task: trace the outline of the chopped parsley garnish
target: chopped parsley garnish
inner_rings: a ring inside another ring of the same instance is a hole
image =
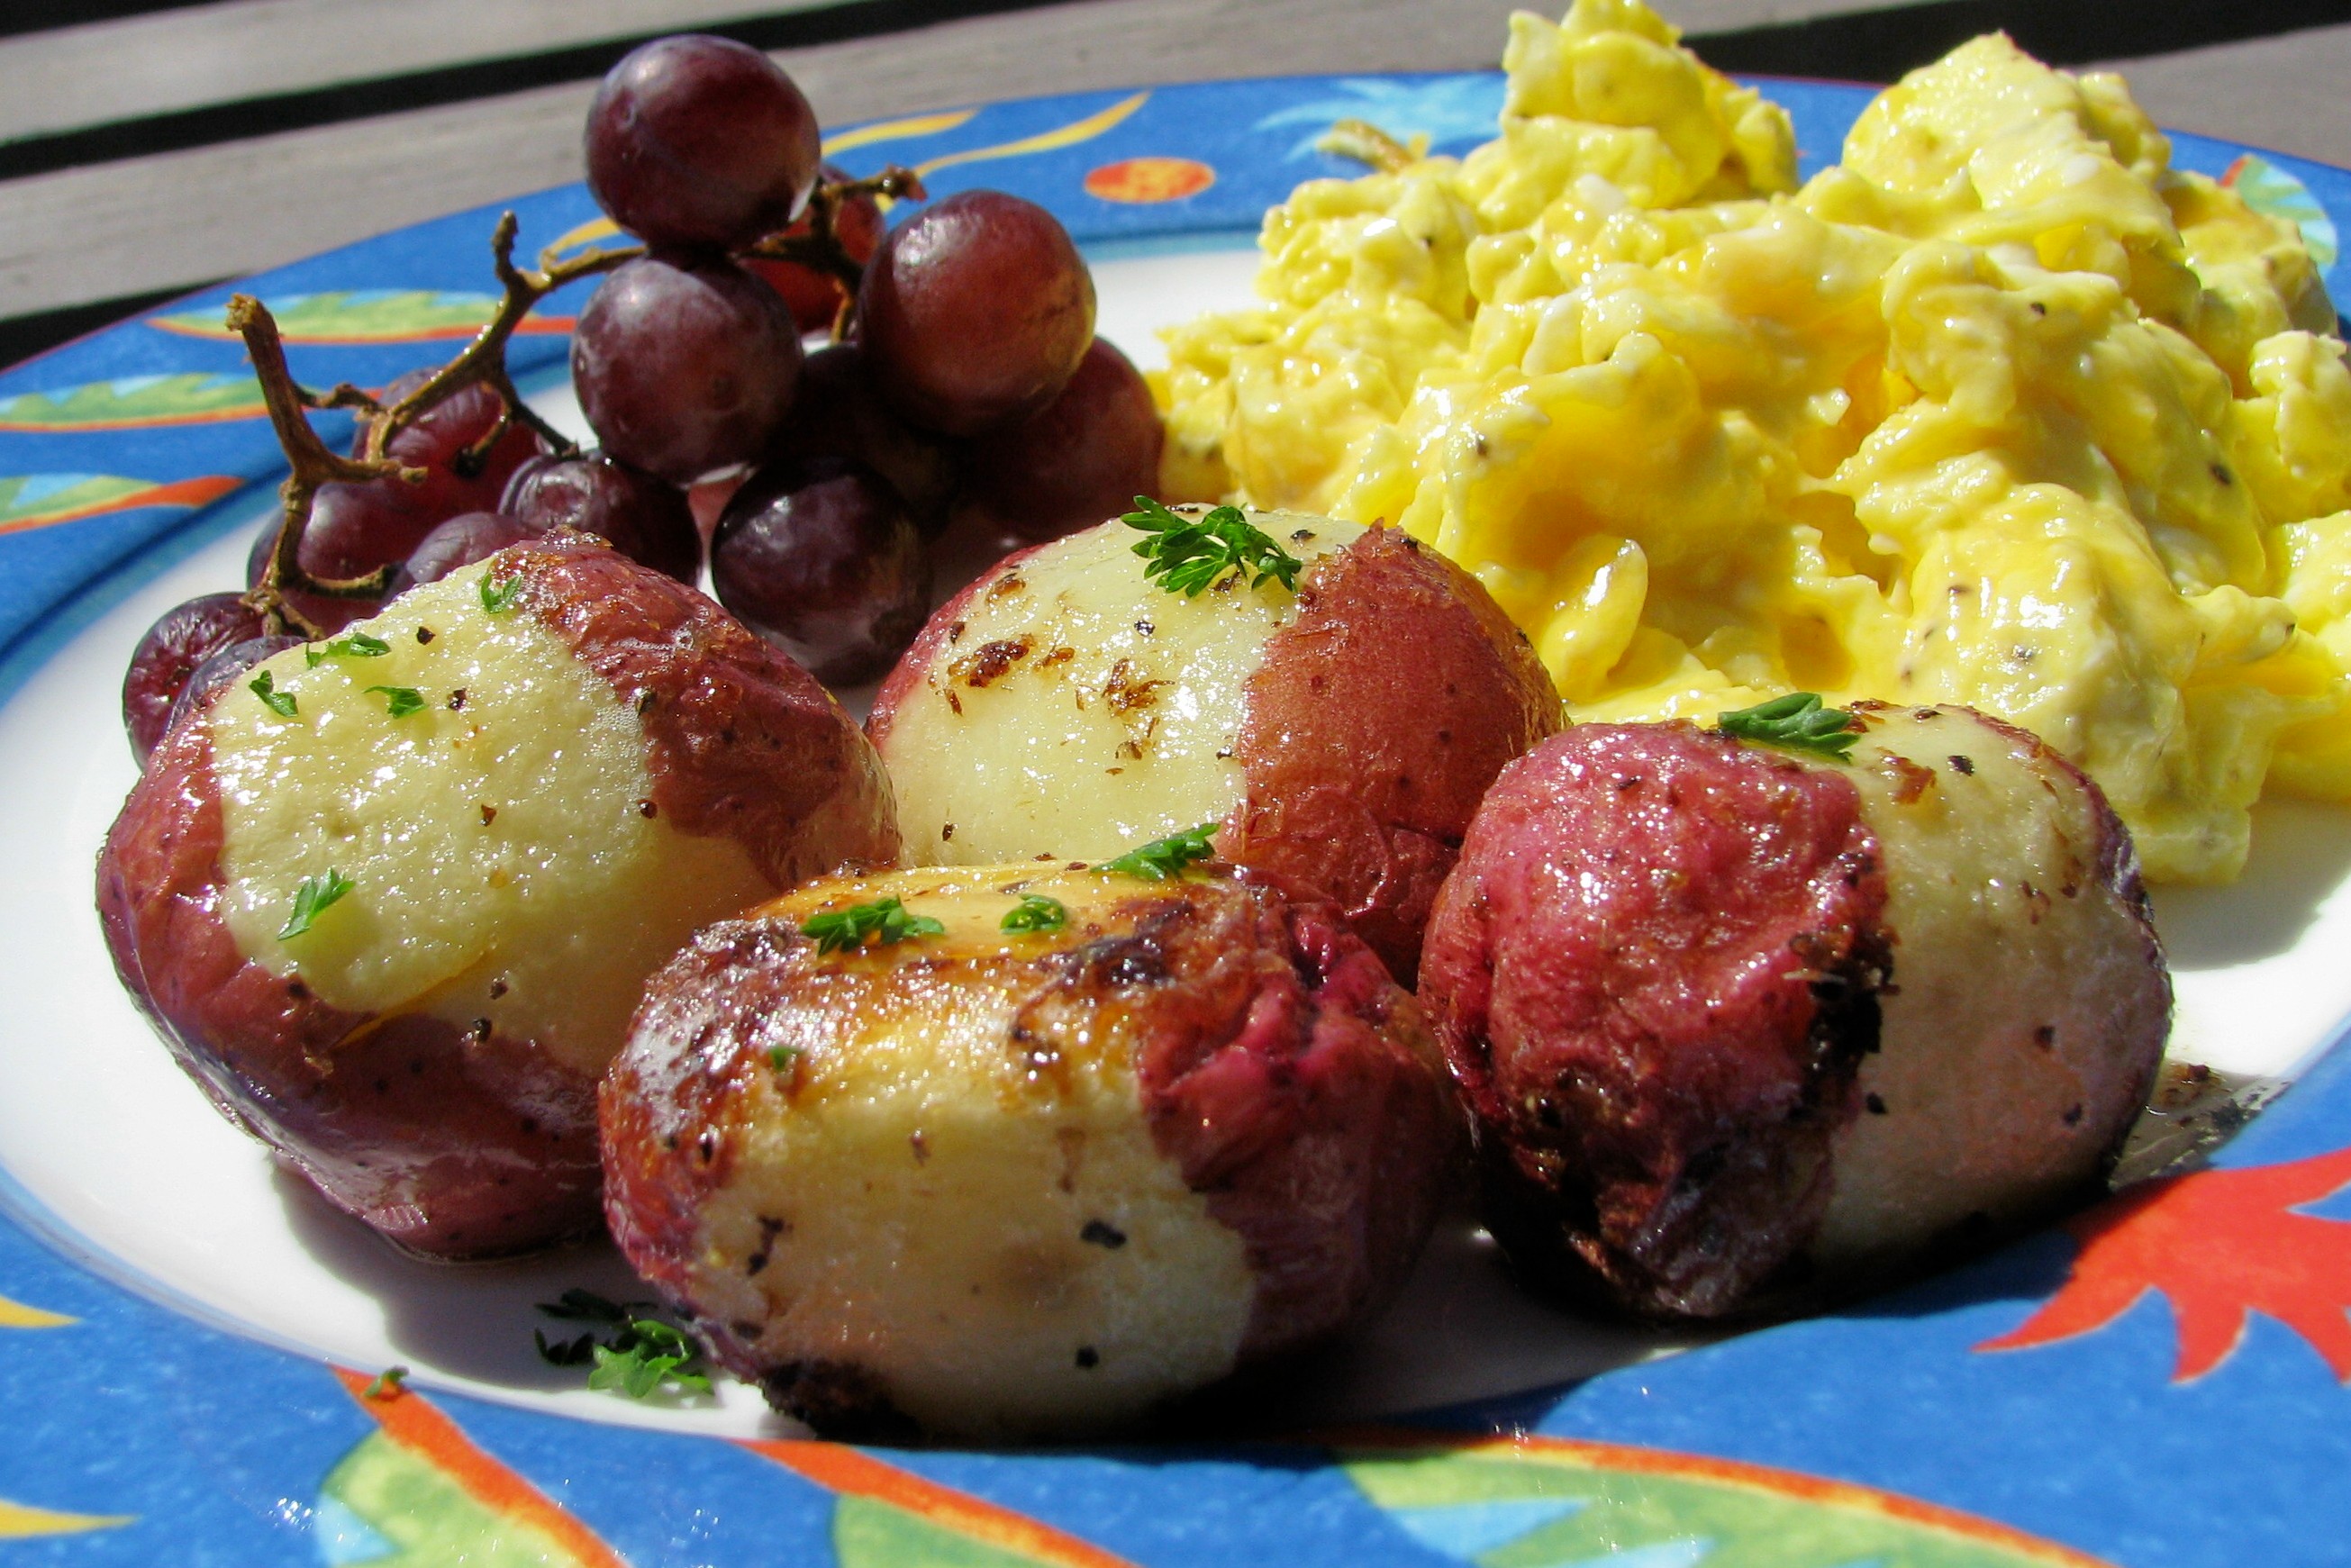
[[[1129,875],[1150,881],[1167,881],[1177,877],[1193,862],[1209,858],[1215,853],[1210,841],[1219,824],[1212,822],[1145,843],[1100,866],[1102,873]]]
[[[518,578],[496,579],[486,573],[478,581],[479,594],[483,609],[492,615],[502,613],[515,603],[522,589],[522,580]]]
[[[1293,592],[1303,563],[1251,524],[1237,507],[1217,507],[1197,518],[1187,517],[1148,497],[1137,496],[1137,510],[1123,516],[1122,522],[1152,537],[1134,546],[1134,553],[1147,559],[1146,575],[1168,591],[1196,596],[1232,570],[1249,576],[1252,590],[1271,578]]]
[[[999,929],[1006,934],[1040,934],[1060,931],[1067,921],[1067,907],[1059,900],[1038,894],[1022,894],[1018,904],[1005,915],[999,923]]]
[[[319,915],[345,896],[351,889],[353,883],[331,868],[322,874],[306,877],[298,886],[288,916],[277,934],[277,940],[286,941],[303,935],[310,929]]]
[[[363,689],[369,693],[380,693],[387,697],[387,716],[395,719],[418,712],[426,706],[422,694],[415,688],[402,686],[371,685]]]
[[[802,935],[815,939],[820,955],[862,947],[870,935],[877,938],[879,946],[889,946],[911,938],[944,934],[945,925],[934,918],[911,915],[896,896],[812,916],[799,927]]]
[[[266,706],[283,717],[294,717],[298,712],[295,694],[275,690],[273,673],[265,669],[249,685],[249,688]]]
[[[404,1383],[409,1375],[409,1369],[404,1365],[395,1364],[380,1373],[362,1391],[362,1397],[371,1400],[378,1400],[395,1397],[404,1392]]]
[[[568,1289],[557,1303],[539,1303],[538,1310],[551,1318],[602,1323],[613,1330],[609,1339],[600,1339],[593,1330],[570,1340],[549,1340],[542,1330],[533,1329],[538,1352],[550,1365],[592,1365],[587,1384],[590,1389],[621,1392],[641,1400],[673,1385],[678,1392],[709,1393],[712,1384],[703,1368],[700,1349],[682,1330],[658,1318],[641,1315],[653,1309],[651,1303],[616,1303],[588,1291]]]
[[[1819,695],[1798,691],[1753,706],[1719,714],[1717,726],[1721,732],[1740,738],[1812,753],[1839,760],[1848,759],[1860,728],[1852,713],[1824,706]]]
[[[778,1073],[784,1073],[790,1071],[801,1053],[800,1048],[789,1045],[778,1045],[770,1048],[768,1053],[768,1061],[772,1070]]]
[[[346,658],[370,658],[384,656],[390,653],[389,643],[363,632],[352,632],[321,644],[306,644],[304,651],[308,667],[315,668],[330,657]]]

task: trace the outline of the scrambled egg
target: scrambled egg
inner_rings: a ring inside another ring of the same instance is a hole
[[[2237,873],[2263,783],[2332,800],[2351,792],[2351,385],[2330,307],[2299,235],[2205,177],[2168,168],[2168,145],[2115,77],[2053,72],[1997,36],[1978,38],[1876,99],[1850,132],[1843,162],[1799,187],[1786,114],[1701,65],[1639,0],[1577,0],[1563,24],[1512,17],[1500,137],[1460,160],[1407,156],[1364,179],[1307,183],[1264,220],[1259,305],[1169,332],[1167,487],[1178,498],[1235,500],[1399,524],[1473,570],[1533,640],[1575,718],[1708,716],[1792,688],[1907,703],[1965,702],[2028,727],[2090,771],[2130,825],[2150,875],[2214,881]]]

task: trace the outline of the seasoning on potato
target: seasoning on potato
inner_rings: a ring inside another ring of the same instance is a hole
[[[1939,1237],[2006,1228],[2090,1186],[2110,1163],[2146,1098],[2168,1034],[2170,991],[2128,837],[2094,783],[2026,733],[1964,708],[1856,705],[1849,714],[1785,699],[1712,730],[1687,723],[1576,726],[1508,767],[1482,807],[1429,926],[1419,992],[1473,1113],[1490,1228],[1525,1273],[1553,1287],[1655,1315],[1711,1317],[1741,1312],[1776,1286],[1872,1278]]]
[[[1427,1234],[1458,1141],[1458,1116],[1436,1048],[1412,999],[1327,912],[1193,865],[1185,847],[1158,858],[1167,874],[1026,865],[938,869],[818,881],[703,934],[656,977],[602,1092],[607,1216],[630,1263],[694,1319],[719,1363],[762,1385],[775,1405],[835,1435],[1014,1438],[1114,1427],[1249,1364],[1323,1340],[1362,1319],[1396,1290]]]
[[[334,1203],[410,1250],[444,1257],[506,1252],[592,1229],[599,1216],[593,1085],[622,1040],[645,977],[698,927],[846,861],[891,863],[899,850],[886,778],[856,727],[816,683],[693,591],[582,536],[563,534],[508,550],[416,590],[335,638],[287,650],[215,692],[167,735],[109,835],[99,866],[99,904],[119,974],[223,1112],[270,1144]]]
[[[1362,179],[1310,181],[1265,216],[1258,303],[1171,332],[1163,493],[1396,523],[1471,571],[1531,637],[1577,720],[1707,716],[1798,687],[1845,699],[1968,704],[2029,727],[2101,782],[2158,879],[2226,880],[2244,863],[2251,804],[2267,785],[2330,800],[2351,793],[2351,378],[2310,250],[2293,224],[2256,213],[2228,185],[2171,166],[2169,145],[2113,75],[2053,72],[1997,35],[1974,40],[1880,96],[1853,126],[1839,162],[1800,184],[1785,113],[1702,65],[1639,0],[1577,0],[1562,24],[1512,17],[1499,137],[1465,157],[1415,159]]]
[[[1145,510],[1012,556],[938,611],[880,692],[867,729],[892,772],[910,857],[932,864],[1112,856],[1132,842],[1211,822],[1222,855],[1295,892],[1332,902],[1399,977],[1412,977],[1428,907],[1480,796],[1503,763],[1556,728],[1558,700],[1531,651],[1474,580],[1402,533],[1299,514]]]

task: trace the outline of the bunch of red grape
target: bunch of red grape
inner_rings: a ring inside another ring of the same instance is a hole
[[[1161,425],[1144,382],[1116,348],[1095,339],[1092,279],[1069,235],[1042,207],[1001,192],[967,191],[924,208],[891,232],[872,190],[821,162],[815,114],[790,78],[759,51],[720,38],[685,35],[644,45],[611,69],[591,105],[584,135],[589,189],[606,214],[645,248],[608,274],[579,317],[570,349],[574,385],[598,449],[556,455],[480,381],[465,384],[393,434],[383,454],[426,475],[324,485],[316,497],[295,558],[311,580],[348,580],[396,565],[388,592],[422,583],[559,525],[599,534],[625,554],[688,582],[700,580],[706,528],[712,584],[722,603],[827,682],[853,685],[883,672],[919,630],[933,600],[935,548],[951,524],[987,553],[1098,522],[1155,487]],[[124,686],[125,720],[141,759],[194,696],[281,646],[251,594],[206,596],[169,612],[141,643]],[[325,632],[377,612],[380,602],[296,590],[285,601]],[[247,583],[257,590],[278,530],[256,540]],[[385,389],[386,408],[427,379],[422,371]],[[840,261],[832,268],[799,259],[812,243]],[[699,528],[688,491],[711,503]],[[807,352],[804,334],[838,336]]]

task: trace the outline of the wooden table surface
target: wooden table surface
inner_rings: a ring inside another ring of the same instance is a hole
[[[1235,76],[1491,67],[1499,56],[1510,0],[0,0],[0,364],[173,294],[411,223],[580,177],[580,123],[598,75],[636,40],[685,28],[725,32],[775,50],[830,122],[1023,95]],[[1729,68],[1886,80],[1975,33],[2000,26],[2053,62],[2121,68],[2161,123],[2351,164],[2351,0],[1936,0],[1891,7],[1848,0],[1662,0],[1661,8],[1709,59]]]

